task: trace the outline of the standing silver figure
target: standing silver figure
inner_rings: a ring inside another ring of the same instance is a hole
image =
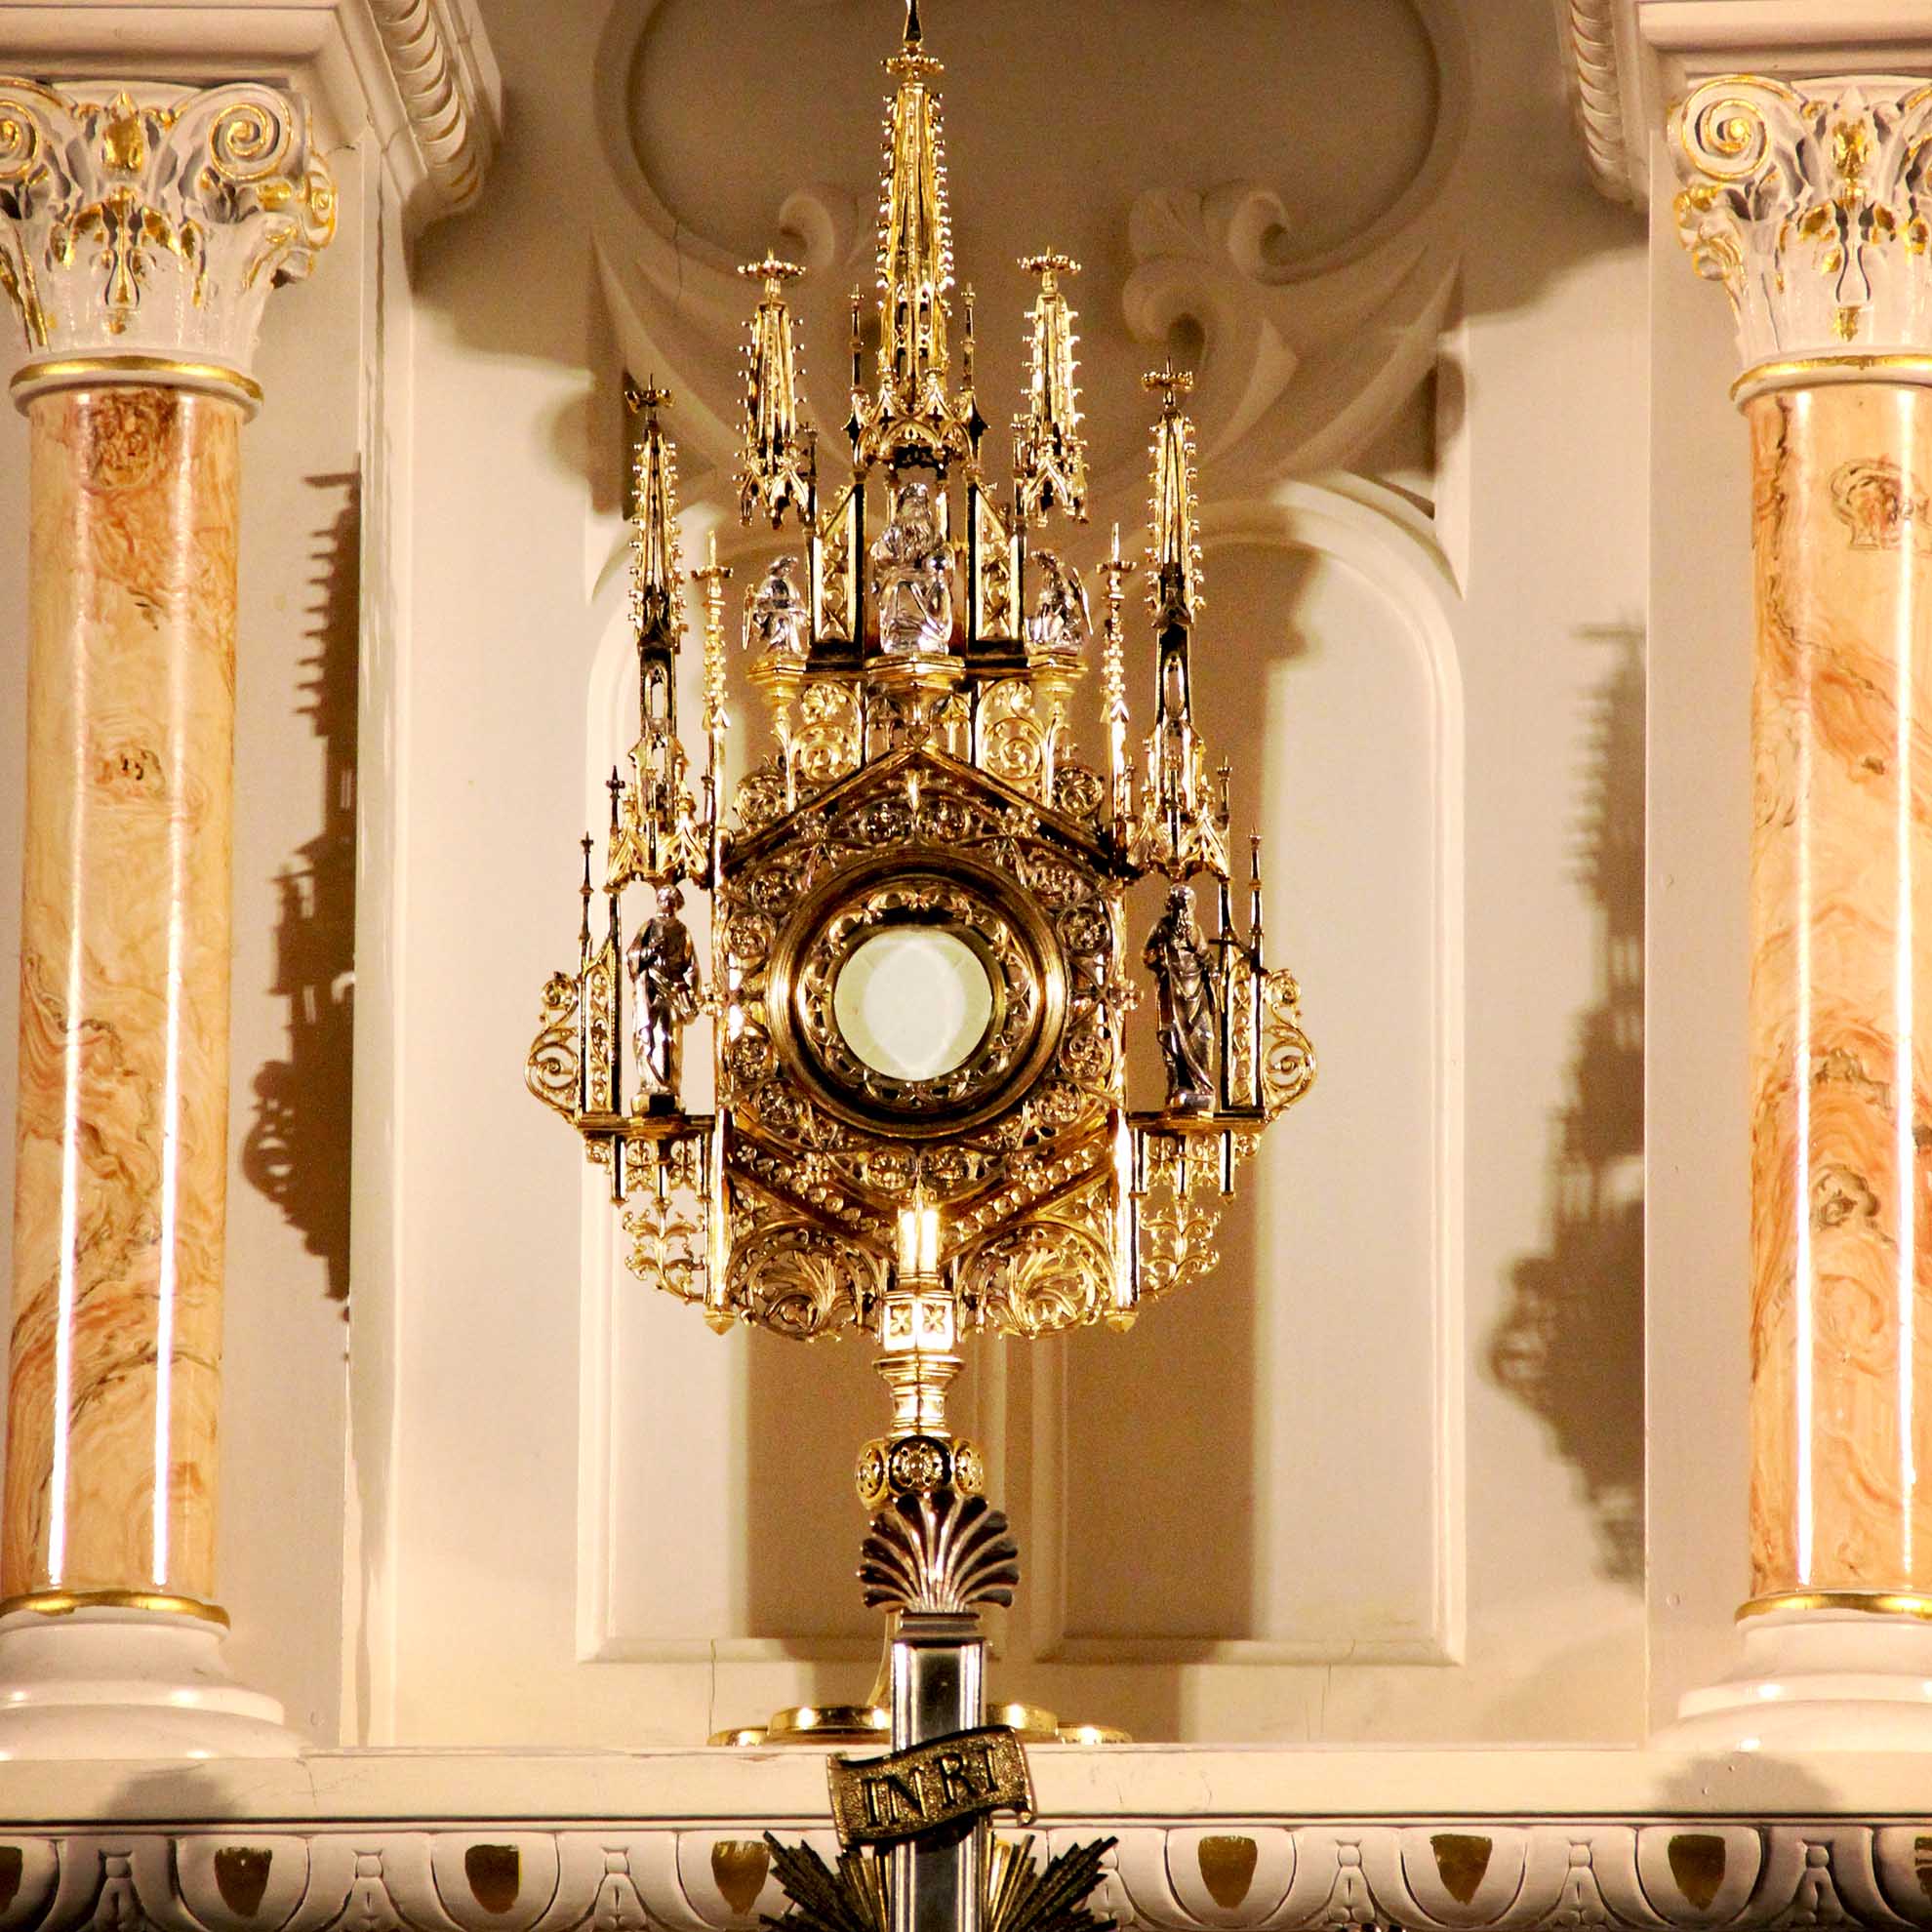
[[[1169,892],[1166,908],[1147,941],[1143,959],[1155,975],[1159,1019],[1159,1039],[1166,1066],[1169,1107],[1188,1112],[1212,1111],[1215,1104],[1218,1017],[1214,972],[1206,943],[1196,923],[1191,896],[1186,888],[1176,884]]]
[[[677,1049],[679,1032],[700,1011],[700,980],[697,950],[678,913],[683,896],[675,884],[667,883],[657,889],[658,912],[638,930],[626,951],[626,964],[633,990],[634,1012],[633,1032],[641,1090],[649,1097],[675,1100],[677,1089]]]
[[[950,583],[953,566],[952,549],[940,529],[929,483],[913,480],[897,485],[892,518],[868,551],[882,652],[897,656],[934,656],[949,651],[954,618]]]
[[[795,580],[797,558],[783,554],[773,561],[766,578],[749,602],[745,620],[745,642],[771,658],[801,660],[807,655],[809,611],[805,597]]]

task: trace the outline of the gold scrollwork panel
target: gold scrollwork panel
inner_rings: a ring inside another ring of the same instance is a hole
[[[527,1060],[526,1087],[538,1099],[569,1118],[574,1115],[578,1107],[580,1074],[578,1008],[579,992],[577,982],[566,974],[552,973],[542,989],[542,1020]]]
[[[735,1234],[727,1285],[727,1304],[733,1312],[774,1333],[795,1340],[809,1341],[862,1323],[883,1286],[883,1265],[851,1242],[807,1224],[778,1220]]]

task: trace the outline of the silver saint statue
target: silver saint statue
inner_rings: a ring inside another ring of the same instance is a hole
[[[1091,636],[1091,621],[1087,594],[1077,570],[1067,564],[1052,550],[1034,550],[1029,561],[1041,572],[1042,580],[1035,609],[1027,624],[1027,639],[1038,648],[1083,651]]]
[[[876,602],[881,651],[891,655],[939,655],[949,650],[953,620],[950,581],[953,565],[952,550],[939,527],[930,485],[916,480],[900,483],[895,493],[893,516],[870,548],[871,584]]]
[[[700,1009],[700,981],[697,951],[678,913],[683,896],[673,883],[657,889],[658,911],[633,937],[625,956],[634,1001],[633,1033],[641,1089],[648,1096],[675,1099],[677,1087],[677,1046],[680,1032]]]
[[[802,659],[807,655],[809,611],[806,598],[795,581],[797,558],[784,554],[774,560],[766,578],[750,600],[745,615],[745,640],[747,647],[760,649],[769,657]]]
[[[1170,890],[1165,910],[1149,937],[1143,957],[1156,979],[1160,1043],[1166,1066],[1169,1107],[1188,1112],[1209,1111],[1215,1107],[1218,1020],[1216,982],[1207,945],[1196,923],[1191,895],[1178,884]]]

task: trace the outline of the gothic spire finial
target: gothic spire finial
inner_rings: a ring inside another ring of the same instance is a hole
[[[1158,624],[1191,625],[1200,609],[1200,553],[1197,536],[1193,424],[1181,406],[1181,399],[1192,388],[1192,374],[1177,367],[1170,355],[1160,369],[1144,376],[1144,386],[1161,394],[1161,412],[1150,446],[1151,465],[1150,543],[1148,550],[1150,602]]]
[[[1050,252],[1025,257],[1019,265],[1039,277],[1040,286],[1031,316],[1030,368],[1026,411],[1016,420],[1016,481],[1021,508],[1029,521],[1040,521],[1048,508],[1057,505],[1079,521],[1086,517],[1086,449],[1080,428],[1072,309],[1060,286],[1059,276],[1078,273],[1080,265],[1067,255]]]
[[[971,413],[951,391],[948,342],[953,264],[940,98],[934,87],[943,65],[924,51],[916,0],[910,0],[905,44],[884,64],[897,85],[887,112],[877,229],[877,283],[881,328],[879,386],[873,399],[854,415],[858,427],[856,455],[863,468],[878,462],[917,461],[938,466],[972,456]]]
[[[740,275],[762,282],[762,295],[751,322],[745,361],[745,436],[737,478],[742,521],[748,522],[761,511],[777,530],[788,505],[804,517],[811,494],[812,446],[798,420],[796,337],[785,293],[785,284],[805,274],[802,267],[768,251],[760,261],[740,265]]]
[[[628,410],[644,419],[633,461],[634,499],[631,522],[631,618],[640,640],[649,632],[674,644],[683,624],[678,530],[676,452],[659,419],[659,411],[671,405],[672,395],[650,376],[641,387],[625,378],[624,394]]]

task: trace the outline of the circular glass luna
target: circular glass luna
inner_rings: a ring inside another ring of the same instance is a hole
[[[953,932],[933,927],[900,926],[878,930],[863,940],[839,968],[832,991],[833,1016],[846,1044],[868,1067],[897,1080],[922,1081],[941,1077],[962,1067],[984,1040],[993,1016],[993,988],[987,970],[977,952]]]

